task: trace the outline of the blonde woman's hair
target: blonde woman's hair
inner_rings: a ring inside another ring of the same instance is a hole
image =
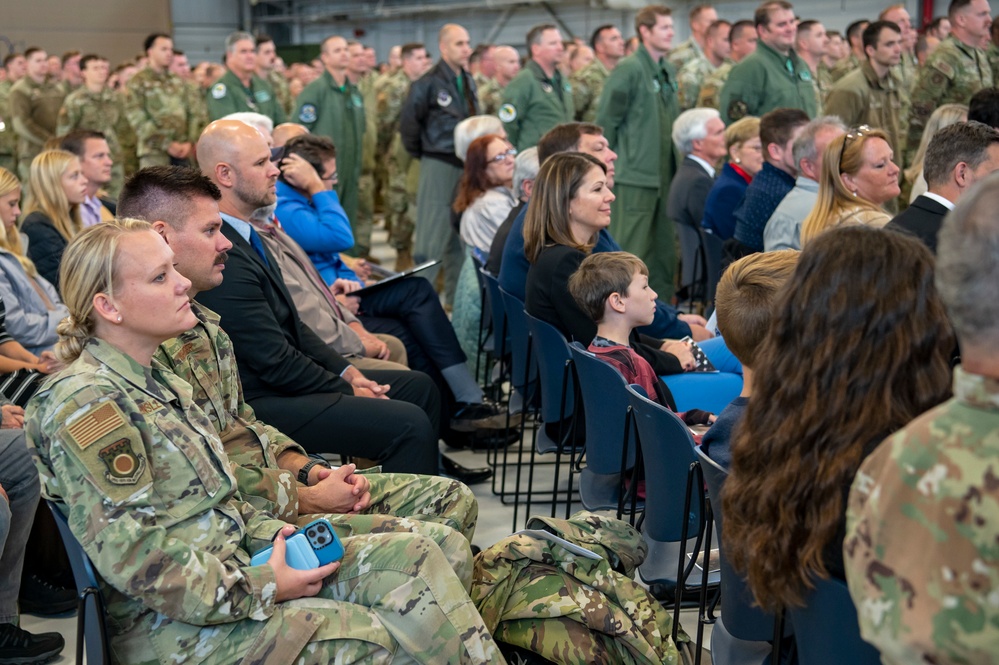
[[[45,150],[37,155],[31,162],[27,196],[24,211],[25,216],[33,212],[39,212],[51,219],[55,227],[67,242],[79,233],[83,227],[80,219],[79,206],[75,204],[70,204],[61,183],[62,176],[73,161],[79,159],[75,154],[62,150]]]
[[[744,143],[760,136],[760,119],[757,117],[747,116],[733,123],[727,127],[724,133],[726,144],[726,149],[729,150],[733,147]]]
[[[828,144],[823,154],[820,172],[818,198],[812,210],[802,223],[801,234],[802,247],[822,232],[835,225],[842,216],[843,211],[852,208],[866,208],[878,212],[885,212],[881,206],[855,195],[847,189],[841,178],[841,174],[856,175],[864,164],[863,148],[870,139],[879,138],[890,144],[888,135],[880,129],[866,129],[858,136],[855,130],[836,138]]]
[[[917,150],[908,169],[904,171],[905,182],[914,183],[922,173],[926,151],[931,139],[940,129],[967,120],[968,105],[952,103],[939,106],[931,115],[924,130]]]
[[[9,234],[4,224],[0,224],[0,246],[13,254],[18,260],[27,274],[32,278],[37,277],[37,270],[32,261],[26,257],[21,241],[20,235],[15,228]],[[15,175],[7,169],[0,167],[0,197],[6,196],[21,187],[21,183]]]
[[[60,273],[60,289],[64,303],[68,309],[70,315],[61,321],[57,328],[59,339],[55,348],[56,355],[62,362],[68,364],[78,358],[88,340],[94,336],[95,324],[93,309],[94,296],[101,292],[113,299],[115,284],[116,265],[121,239],[127,235],[152,230],[152,226],[148,222],[125,218],[112,223],[100,223],[83,230],[68,244],[63,255]]]

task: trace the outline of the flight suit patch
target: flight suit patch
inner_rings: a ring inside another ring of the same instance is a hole
[[[517,117],[517,112],[514,106],[508,103],[501,106],[497,114],[500,120],[506,123],[514,121]]]
[[[211,92],[213,99],[221,99],[225,97],[227,92],[227,89],[225,83],[216,83],[212,88]]]
[[[317,117],[317,110],[315,105],[311,104],[305,104],[300,108],[299,118],[302,123],[312,123],[316,121]]]
[[[117,485],[132,485],[136,484],[145,467],[145,456],[136,453],[133,449],[131,440],[127,438],[121,438],[99,450],[98,456],[104,463],[107,469],[104,475],[108,482]]]

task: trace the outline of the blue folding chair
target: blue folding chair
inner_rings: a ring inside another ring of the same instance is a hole
[[[554,479],[552,489],[552,506],[551,517],[555,516],[558,501],[560,473],[563,452],[568,452],[572,463],[573,458],[576,421],[575,417],[576,385],[572,367],[573,363],[569,345],[562,333],[550,324],[525,313],[529,327],[533,356],[537,362],[540,393],[540,411],[541,421],[546,424],[556,423],[556,435],[553,439],[543,426],[536,428],[534,452],[530,461],[525,512],[529,519],[531,500],[534,493],[533,480],[536,454],[555,454]],[[566,496],[566,519],[570,515],[573,487],[572,464],[570,463]]]
[[[775,616],[756,607],[743,575],[734,570],[728,560],[723,540],[723,518],[720,495],[729,472],[706,455],[701,448],[696,448],[703,477],[708,489],[708,498],[706,522],[705,550],[709,551],[713,524],[718,540],[720,580],[721,622],[715,622],[712,634],[712,662],[754,662],[762,663],[769,654],[773,663],[778,662],[774,647]],[[698,629],[698,641],[700,641],[704,623],[711,623],[713,617],[702,614]]]
[[[570,347],[582,402],[586,436],[585,453],[586,464],[579,472],[579,494],[583,506],[590,511],[616,509],[619,520],[626,511],[625,501],[632,498],[629,512],[633,518],[645,505],[637,499],[637,476],[632,473],[636,465],[636,446],[630,445],[632,422],[626,380],[616,369],[585,349],[580,342],[573,342]],[[632,491],[625,491],[625,478],[630,478]]]
[[[805,608],[788,608],[788,613],[793,629],[800,665],[835,665],[841,663],[850,663],[854,665],[878,665],[881,661],[878,650],[861,638],[856,608],[850,596],[846,583],[837,579],[824,579],[813,577],[814,590],[805,598]]]
[[[83,665],[84,646],[86,649],[86,662],[90,665],[108,664],[112,662],[110,654],[110,642],[107,625],[107,612],[94,568],[88,556],[71,531],[66,518],[54,502],[46,500],[55,520],[69,558],[78,593],[76,665]]]
[[[510,378],[508,359],[510,348],[509,330],[499,284],[497,277],[482,268],[479,273],[484,289],[483,311],[490,311],[493,340],[493,351],[494,359],[499,363],[500,373],[495,385],[499,388],[495,392],[494,399],[499,402],[502,398],[502,386],[505,380]]]
[[[672,589],[674,597],[673,638],[677,638],[680,605],[685,591],[694,589],[701,585],[701,579],[686,583],[698,560],[705,527],[703,482],[691,432],[675,413],[638,392],[640,387],[632,385],[627,389],[637,431],[645,475],[647,479],[645,510],[642,522],[642,532],[650,551],[639,571],[642,580],[651,585]],[[708,584],[716,587],[721,576],[715,571],[708,576]],[[688,560],[687,551],[692,553]]]

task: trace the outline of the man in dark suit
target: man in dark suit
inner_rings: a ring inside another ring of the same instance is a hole
[[[972,121],[949,126],[939,131],[928,144],[924,162],[923,172],[928,188],[927,192],[914,199],[908,208],[892,220],[887,227],[916,235],[935,255],[937,244],[937,237],[944,218],[963,194],[978,181],[999,168],[999,132],[982,123]]]
[[[703,255],[698,257],[701,245],[700,228],[706,200],[714,181],[716,164],[727,155],[724,133],[725,127],[717,110],[708,108],[695,108],[682,113],[673,124],[672,135],[673,143],[684,157],[671,183],[667,203],[667,215],[675,224],[680,238],[682,263],[681,285],[689,287],[700,281],[707,272]]]
[[[208,126],[198,143],[199,166],[223,193],[218,205],[224,221],[222,232],[231,242],[223,285],[197,295],[198,301],[218,313],[233,343],[246,400],[262,418],[301,443],[310,452],[348,454],[377,460],[386,472],[438,473],[438,437],[440,397],[432,381],[424,373],[375,370],[362,374],[302,323],[278,270],[276,261],[247,221],[254,210],[274,202],[278,169],[270,160],[270,149],[260,132],[241,122],[220,120]]]

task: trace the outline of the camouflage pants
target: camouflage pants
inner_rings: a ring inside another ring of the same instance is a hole
[[[354,256],[369,256],[371,249],[371,241],[374,206],[374,177],[372,173],[362,173],[358,185],[358,204],[357,213],[351,222],[355,243],[350,253]]]
[[[398,534],[378,534],[348,538],[344,541],[345,553],[340,569],[331,576],[318,596],[280,603],[278,607],[292,611],[317,612],[324,620],[316,632],[297,641],[304,646],[297,656],[273,652],[278,635],[287,642],[286,626],[278,614],[266,622],[244,621],[231,633],[224,647],[213,653],[204,663],[259,665],[278,663],[324,664],[331,663],[424,663],[441,664],[503,663],[503,658],[469,597],[447,565],[433,541],[420,535]]]
[[[385,200],[386,222],[390,232],[390,243],[394,249],[412,252],[413,244],[413,233],[415,226],[414,214],[416,209],[416,197],[407,190],[407,180],[408,174],[406,170],[401,170],[393,164],[389,169]]]
[[[460,482],[440,477],[398,473],[374,473],[365,475],[370,483],[371,502],[363,514],[338,515],[325,515],[341,538],[374,533],[416,533],[432,539],[439,547],[466,589],[471,587],[472,561],[469,543],[474,533],[478,515],[478,506],[472,491]],[[315,519],[315,515],[300,515],[296,523],[303,525]]]
[[[112,166],[111,171],[111,180],[105,188],[109,197],[113,200],[117,200],[124,183],[124,170],[123,165],[120,161],[115,161]]]

